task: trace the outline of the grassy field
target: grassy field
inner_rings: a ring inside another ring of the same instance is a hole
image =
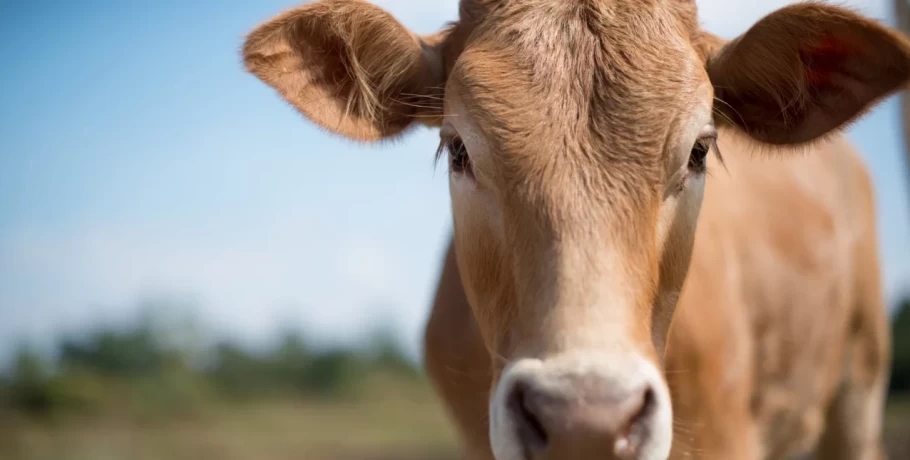
[[[296,401],[287,399],[243,404],[217,405],[190,416],[150,421],[121,416],[61,417],[51,421],[36,422],[18,418],[0,417],[0,460],[184,460],[207,459],[232,460],[455,460],[455,440],[443,413],[426,386],[413,383],[363,395],[358,402]]]
[[[0,417],[0,460],[177,460],[213,459],[226,460],[457,460],[456,442],[444,415],[428,389],[419,383],[406,386],[388,386],[363,398],[358,402],[315,402],[273,401],[213,407],[193,416],[152,422],[112,416],[68,417],[42,422]],[[910,400],[890,404],[886,425],[891,460],[910,458]]]

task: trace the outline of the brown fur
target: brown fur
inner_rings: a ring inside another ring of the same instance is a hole
[[[809,2],[778,10],[730,44],[698,28],[695,2],[680,0],[462,0],[460,20],[434,36],[417,37],[379,8],[357,0],[328,0],[293,9],[260,26],[249,36],[243,50],[246,67],[318,125],[352,139],[374,141],[399,135],[415,122],[443,127],[443,142],[459,136],[470,151],[471,175],[452,177],[454,235],[426,336],[426,366],[461,433],[467,458],[492,459],[488,412],[491,395],[508,363],[530,358],[546,361],[577,352],[635,353],[662,369],[675,415],[671,459],[779,459],[816,450],[823,459],[882,459],[880,428],[890,343],[880,291],[872,187],[864,167],[838,131],[910,79],[910,43],[900,35],[844,9]],[[696,117],[712,100],[726,166],[713,159],[707,183],[686,167]],[[775,158],[747,155],[756,148],[777,152],[800,148],[804,154]]]

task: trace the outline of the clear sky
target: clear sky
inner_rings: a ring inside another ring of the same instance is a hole
[[[328,135],[308,124],[262,83],[242,71],[238,52],[244,34],[259,22],[298,2],[283,0],[229,1],[57,1],[0,2],[0,325],[0,356],[18,339],[45,340],[58,332],[132,314],[136,301],[151,296],[179,296],[194,299],[204,320],[218,330],[254,340],[268,337],[278,326],[302,326],[321,339],[353,340],[378,319],[391,319],[415,344],[428,309],[450,225],[448,196],[444,168],[432,168],[437,133],[420,129],[402,142],[366,148]],[[892,299],[910,284],[910,224],[896,99],[892,98],[851,129],[850,135],[866,157],[877,183],[887,293]],[[784,1],[700,0],[705,27],[730,38]],[[385,0],[379,2],[415,31],[428,34],[456,16],[456,1]],[[845,1],[877,19],[892,23],[887,0]]]

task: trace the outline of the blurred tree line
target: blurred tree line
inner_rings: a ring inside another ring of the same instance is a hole
[[[419,366],[408,357],[390,332],[378,333],[361,347],[324,348],[310,345],[300,333],[287,333],[272,346],[259,350],[227,339],[208,346],[197,346],[193,340],[174,340],[173,325],[166,331],[148,315],[124,326],[106,326],[85,334],[63,338],[52,353],[41,353],[27,346],[21,347],[10,365],[0,375],[0,416],[11,413],[39,417],[50,417],[74,413],[123,416],[128,415],[150,420],[162,416],[192,415],[225,403],[240,403],[266,398],[301,399],[356,398],[383,382],[398,382],[423,379]]]
[[[379,385],[398,385],[407,392],[403,382],[422,384],[423,375],[419,365],[409,358],[389,331],[379,333],[359,347],[314,347],[299,333],[286,333],[271,346],[258,350],[227,339],[208,346],[199,346],[192,333],[174,334],[178,327],[154,321],[152,316],[144,316],[133,323],[122,326],[106,326],[85,334],[67,337],[58,343],[54,352],[47,355],[27,346],[21,347],[12,363],[0,373],[0,417],[11,413],[41,418],[71,413],[136,417],[142,420],[195,414],[226,403],[239,404],[270,398],[329,399],[349,400],[366,394]],[[893,396],[910,396],[910,301],[908,297],[893,320],[893,360],[890,389]]]

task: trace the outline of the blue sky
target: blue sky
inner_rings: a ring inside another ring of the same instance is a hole
[[[307,123],[269,89],[241,69],[238,52],[244,34],[261,21],[298,2],[284,0],[234,1],[131,1],[35,2],[0,2],[0,244],[0,356],[18,339],[45,340],[57,332],[129,315],[137,299],[163,295],[195,299],[201,316],[218,331],[252,339],[266,338],[279,326],[297,325],[329,340],[354,340],[379,319],[391,319],[415,344],[433,292],[442,253],[451,227],[445,170],[432,168],[437,133],[420,129],[399,143],[365,147],[326,134]],[[877,183],[887,293],[892,297],[910,284],[910,227],[896,99],[892,98],[851,129],[850,136],[866,157]],[[740,2],[700,1],[704,26],[724,36],[732,37],[785,1]],[[456,16],[456,1],[387,0],[379,2],[417,32],[429,33]],[[890,23],[886,0],[845,2]]]

